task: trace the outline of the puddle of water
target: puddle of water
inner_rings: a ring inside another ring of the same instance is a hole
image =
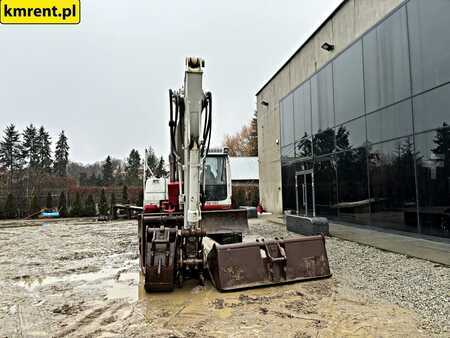
[[[118,280],[115,277],[117,273],[120,269],[108,269],[96,272],[92,272],[80,274],[74,274],[56,277],[52,276],[42,277],[28,277],[20,279],[15,283],[19,286],[24,288],[30,292],[34,291],[39,287],[66,283],[79,282],[87,282],[75,286],[75,288],[90,288],[94,285],[97,287],[106,291],[106,299],[126,299],[133,302],[138,300],[139,290],[139,272],[129,272],[121,273]]]
[[[217,316],[221,319],[226,319],[232,316],[233,313],[231,309],[229,308],[225,308],[217,310]]]
[[[118,273],[122,270],[132,268],[138,265],[138,258],[131,260],[127,260],[111,267],[103,269],[99,271],[91,272],[66,274],[61,276],[25,276],[15,281],[16,285],[25,289],[29,292],[36,292],[39,288],[54,285],[64,285],[71,284],[70,287],[82,289],[101,289],[106,299],[116,299],[123,298],[133,302],[138,300],[139,288],[139,280],[140,282],[139,272],[124,272],[119,274],[119,278],[117,279]],[[114,256],[122,256],[129,253],[122,253],[118,254],[113,254],[110,258]]]
[[[134,302],[139,299],[139,288],[141,287],[139,284],[140,276],[140,272],[126,272],[121,274],[118,280],[112,279],[106,280],[100,285],[106,287],[106,298],[111,300],[116,299],[126,299],[129,301]]]
[[[208,282],[204,287],[200,287],[197,280],[189,280],[185,281],[183,288],[177,288],[171,292],[147,293],[143,287],[144,281],[144,276],[140,275],[139,297],[139,301],[144,303],[147,315],[151,318],[161,318],[168,323],[164,325],[169,325],[173,327],[181,327],[185,326],[187,322],[191,322],[208,318],[213,311],[215,312],[214,308],[212,304],[218,293]]]
[[[26,289],[30,292],[34,292],[37,288],[50,285],[76,283],[73,288],[85,289],[99,288],[108,300],[125,299],[131,302],[143,301],[150,312],[159,309],[171,314],[179,312],[176,321],[185,320],[189,318],[198,318],[211,315],[224,319],[231,317],[234,313],[230,307],[215,307],[214,303],[219,300],[228,303],[240,303],[239,297],[243,294],[252,297],[265,296],[282,291],[284,287],[265,288],[226,293],[219,293],[209,282],[203,287],[199,285],[197,280],[187,280],[182,288],[176,288],[173,292],[155,293],[147,293],[144,288],[144,276],[138,272],[122,272],[117,280],[117,273],[122,269],[114,269],[110,268],[95,272],[68,275],[56,277],[52,276],[44,277],[27,277],[16,281],[17,285]]]
[[[144,281],[144,276],[140,274],[139,297],[139,301],[145,304],[147,314],[151,317],[159,317],[163,314],[170,326],[180,328],[185,327],[186,322],[201,321],[206,319],[213,320],[227,320],[239,314],[239,310],[246,301],[247,297],[251,300],[261,297],[269,297],[280,294],[280,295],[287,290],[289,286],[280,286],[252,289],[233,292],[222,293],[216,290],[208,281],[204,287],[199,286],[198,281],[194,280],[189,280],[185,282],[183,288],[176,288],[173,292],[157,293],[146,293],[143,287]]]
[[[125,272],[120,274],[119,281],[136,281],[138,284],[140,280],[140,273],[138,272]]]
[[[54,284],[66,283],[73,282],[84,281],[91,282],[96,280],[114,276],[115,272],[107,271],[101,270],[103,271],[85,273],[81,274],[73,274],[62,276],[57,277],[53,276],[41,277],[29,277],[20,279],[16,284],[30,291],[42,286],[46,286]]]

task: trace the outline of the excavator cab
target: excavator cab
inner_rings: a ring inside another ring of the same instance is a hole
[[[211,149],[205,159],[201,174],[202,206],[202,219],[200,223],[203,230],[209,235],[217,239],[222,238],[221,242],[229,242],[231,238],[242,238],[242,233],[248,232],[248,228],[247,211],[243,209],[236,209],[232,207],[232,191],[230,163],[227,148],[223,149]]]
[[[230,209],[232,202],[231,198],[232,196],[232,192],[229,157],[226,151],[214,150],[206,156],[201,174],[202,189],[203,197],[202,210],[213,210]]]

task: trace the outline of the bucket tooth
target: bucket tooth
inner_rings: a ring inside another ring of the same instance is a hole
[[[325,245],[325,238],[321,236],[309,236],[282,240],[256,241],[258,242],[227,244],[223,245],[215,243],[207,257],[208,265],[213,283],[218,290],[225,291],[301,281],[322,278],[326,278],[331,276]]]

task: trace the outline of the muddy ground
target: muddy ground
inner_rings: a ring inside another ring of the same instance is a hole
[[[193,280],[174,292],[161,294],[145,294],[138,266],[137,226],[135,221],[128,221],[97,223],[85,219],[43,223],[37,226],[32,222],[0,223],[0,337],[254,337],[268,337],[391,336],[426,337],[432,335],[447,336],[449,331],[435,330],[424,324],[424,318],[414,310],[390,303],[359,286],[355,286],[334,260],[330,258],[331,268],[340,271],[330,279],[289,285],[228,293],[217,292],[209,283],[203,288]],[[276,236],[291,236],[280,226],[260,219],[251,222],[251,235],[268,238]],[[328,239],[333,247],[340,245],[337,239]]]

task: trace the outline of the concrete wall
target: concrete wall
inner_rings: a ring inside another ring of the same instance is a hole
[[[257,95],[259,154],[260,196],[262,205],[268,211],[278,213],[282,212],[280,141],[279,101],[292,90],[303,82],[315,72],[395,8],[403,2],[403,0],[348,0],[309,41],[278,73]],[[325,42],[335,44],[335,50],[331,52],[323,50],[320,46]],[[261,105],[262,100],[268,102],[268,106]]]

